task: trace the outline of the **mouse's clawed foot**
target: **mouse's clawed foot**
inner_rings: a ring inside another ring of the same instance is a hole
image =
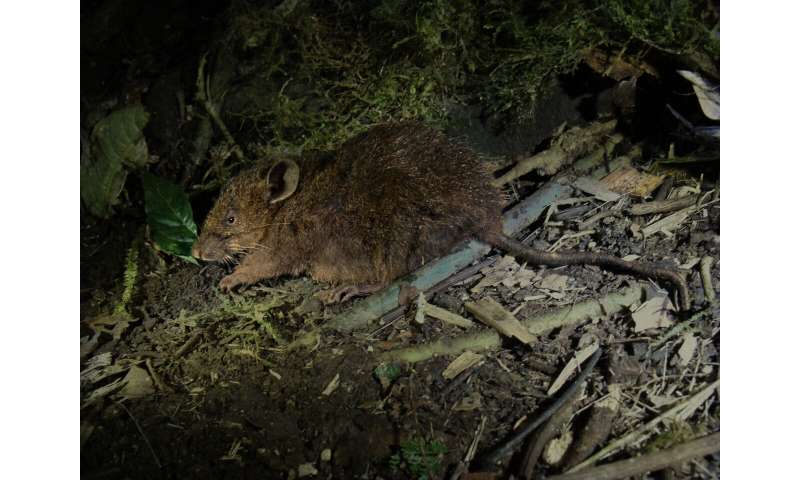
[[[352,298],[360,296],[366,296],[381,289],[383,285],[375,284],[364,284],[360,285],[349,285],[337,287],[321,291],[314,295],[326,305],[346,302]]]
[[[222,278],[219,283],[219,289],[224,292],[229,292],[237,286],[241,285],[245,285],[251,283],[245,276],[235,271],[234,272]]]

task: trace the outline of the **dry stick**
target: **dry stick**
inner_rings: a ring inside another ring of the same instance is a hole
[[[529,440],[524,456],[519,469],[520,477],[529,480],[533,478],[536,465],[547,443],[556,436],[563,425],[568,422],[574,411],[582,395],[577,393],[569,401],[565,402],[557,412],[537,431],[536,435]]]
[[[608,395],[600,399],[592,405],[592,409],[588,420],[576,435],[576,439],[572,444],[569,451],[561,461],[561,465],[565,468],[570,468],[584,460],[600,445],[606,441],[611,432],[613,421],[616,417],[620,408],[621,384],[611,382],[608,386]]]
[[[468,267],[449,277],[443,280],[424,292],[423,293],[427,298],[431,298],[436,294],[445,290],[454,284],[467,279],[495,261],[497,257],[492,256],[475,265]],[[402,316],[408,305],[401,305],[386,313],[381,318],[381,323],[386,324],[391,322]]]
[[[634,443],[645,438],[649,433],[653,429],[662,422],[674,418],[695,401],[707,399],[719,385],[720,381],[719,379],[706,386],[686,400],[670,409],[636,429],[621,437],[579,464],[570,469],[568,473],[579,471],[585,469],[596,462],[601,460],[611,455],[623,447]]]
[[[628,210],[631,215],[639,216],[657,213],[664,213],[682,209],[696,204],[700,197],[700,195],[689,195],[681,198],[667,200],[647,202],[633,205]]]
[[[701,259],[700,266],[701,278],[706,299],[711,306],[717,306],[717,301],[716,294],[713,283],[713,279],[711,273],[711,268],[715,259],[710,256],[705,256]]]
[[[245,162],[245,158],[243,152],[223,122],[211,98],[210,85],[210,79],[206,78],[204,71],[207,59],[207,54],[205,54],[200,61],[196,83],[197,91],[197,96],[203,106],[214,121],[226,139],[233,147],[233,152],[241,162]]]
[[[163,392],[172,392],[172,389],[164,383],[160,376],[159,376],[153,367],[151,359],[145,359],[145,364],[149,373],[155,384],[158,389]]]
[[[601,123],[594,123],[584,128],[577,127],[569,130],[558,137],[554,146],[547,150],[528,158],[522,160],[503,175],[492,182],[494,186],[499,187],[536,169],[540,169],[542,174],[552,175],[564,164],[585,153],[587,149],[596,144],[597,138],[611,133],[616,125],[616,119]]]
[[[579,223],[578,228],[580,230],[584,230],[601,220],[607,217],[613,216],[618,217],[622,217],[622,212],[618,210],[607,210],[599,212],[583,222]]]
[[[552,215],[551,220],[554,221],[564,221],[573,219],[582,216],[590,211],[595,208],[593,205],[581,205],[574,207],[557,212]]]
[[[485,426],[488,417],[482,416],[481,421],[465,456],[463,460],[459,462],[449,480],[459,480],[464,474],[468,473],[468,466],[474,457],[477,450],[478,444],[483,434]]]
[[[600,298],[588,300],[559,308],[546,311],[524,320],[523,324],[529,332],[535,335],[563,326],[576,324],[589,319],[604,318],[621,311],[636,302],[641,302],[644,293],[641,285],[634,285],[617,292],[612,293]],[[476,352],[501,346],[501,336],[494,330],[485,330],[480,332],[445,339],[425,344],[388,351],[380,355],[382,361],[396,361],[412,363],[426,360],[436,355],[459,354],[468,349]]]
[[[532,249],[521,243],[509,237],[497,236],[496,241],[499,247],[515,253],[515,255],[531,264],[550,266],[579,265],[595,265],[603,268],[669,281],[678,289],[681,309],[688,310],[691,304],[689,291],[686,281],[681,273],[675,270],[658,266],[650,263],[625,261],[618,257],[609,254],[594,252],[544,252]]]
[[[540,425],[550,418],[559,409],[576,393],[581,385],[593,370],[599,359],[602,351],[599,348],[588,360],[585,367],[576,377],[570,386],[563,390],[561,394],[557,400],[537,416],[527,421],[510,437],[490,452],[482,457],[479,464],[484,470],[490,470],[494,468],[497,462],[513,453],[524,440],[529,435]]]
[[[502,176],[492,181],[493,186],[499,187],[536,169],[545,169],[552,165],[560,165],[569,159],[569,155],[563,150],[560,147],[556,146],[533,156],[523,159]]]
[[[691,441],[670,449],[644,455],[634,458],[620,461],[574,473],[570,473],[548,477],[548,480],[616,480],[631,477],[649,472],[658,471],[673,465],[679,465],[691,459],[704,456],[719,451],[720,447],[720,432]]]
[[[189,351],[196,346],[202,335],[207,330],[204,328],[200,328],[196,331],[195,331],[191,337],[175,352],[174,357],[176,359],[181,357]]]

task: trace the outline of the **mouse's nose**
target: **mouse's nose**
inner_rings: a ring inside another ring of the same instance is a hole
[[[199,259],[201,258],[201,253],[200,248],[198,242],[196,242],[192,245],[191,252],[192,256]]]

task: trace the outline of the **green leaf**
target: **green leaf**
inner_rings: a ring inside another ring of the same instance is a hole
[[[152,239],[161,250],[177,256],[191,263],[198,263],[191,255],[191,248],[197,237],[197,227],[193,219],[191,206],[186,195],[179,187],[164,179],[145,172],[142,176],[145,200],[145,209]]]
[[[113,112],[96,123],[91,133],[89,150],[81,153],[81,199],[92,214],[104,218],[109,217],[124,186],[129,169],[141,168],[147,164],[149,160],[147,145],[142,131],[150,117],[141,104],[136,104]]]

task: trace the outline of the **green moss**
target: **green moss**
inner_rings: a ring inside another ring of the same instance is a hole
[[[448,124],[448,111],[453,104],[480,104],[487,114],[528,115],[549,77],[575,71],[587,49],[596,48],[640,54],[655,48],[667,53],[714,49],[702,9],[689,0],[615,0],[598,3],[586,1],[519,2],[510,0],[386,0],[375,2],[314,0],[301,3],[290,13],[238,4],[232,21],[232,46],[245,63],[239,67],[251,92],[258,92],[257,99],[241,102],[232,114],[241,134],[252,132],[260,147],[289,153],[307,149],[330,149],[376,123],[413,118],[441,128]]]
[[[123,290],[119,301],[115,306],[114,313],[126,313],[135,291],[138,274],[138,265],[139,251],[141,240],[140,235],[137,235],[127,252],[123,277]]]
[[[389,464],[393,471],[398,472],[402,472],[410,478],[421,480],[427,480],[433,478],[438,478],[442,468],[441,460],[443,455],[447,452],[447,447],[442,443],[437,440],[433,440],[427,441],[421,438],[413,438],[402,443],[398,452],[392,455],[389,460]]]
[[[719,41],[703,23],[702,18],[703,12],[701,3],[691,0],[613,0],[606,3],[603,12],[612,23],[634,39],[646,45],[662,51],[679,55],[691,53],[700,50],[705,50],[716,58],[719,59]]]

